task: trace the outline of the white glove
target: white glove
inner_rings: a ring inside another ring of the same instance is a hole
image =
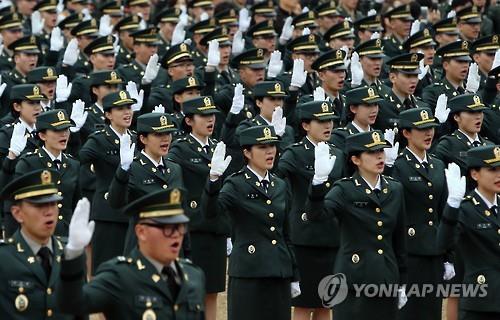
[[[348,68],[350,64],[349,53],[350,52],[349,48],[345,45],[339,49],[345,52],[345,56],[343,60],[345,69],[346,68]]]
[[[56,102],[63,102],[67,101],[69,96],[70,96],[72,87],[72,83],[68,84],[68,80],[66,76],[64,75],[59,75],[56,81]]]
[[[351,57],[351,78],[352,76],[351,82],[351,86],[360,86],[364,76],[363,70],[361,64],[359,60],[359,56],[357,52],[353,52],[352,56]]]
[[[231,256],[230,255],[232,251],[233,246],[232,243],[231,238],[227,238],[226,241],[226,250],[227,256]]]
[[[379,32],[375,32],[371,35],[370,39],[372,40],[374,39],[378,39],[380,38],[380,34]]]
[[[153,109],[152,113],[165,113],[165,109],[163,105],[161,104],[159,105],[154,107],[154,111]]]
[[[26,128],[24,124],[20,122],[14,125],[14,127],[12,135],[10,140],[10,144],[9,151],[10,151],[15,154],[16,157],[20,155],[23,150],[25,149],[27,141],[27,137],[25,133],[26,132]]]
[[[34,11],[31,16],[31,29],[32,27],[31,33],[34,35],[38,35],[42,34],[45,21],[45,19],[42,19],[41,14],[38,10],[36,11]]]
[[[79,200],[73,213],[69,227],[68,241],[66,247],[68,249],[72,251],[83,251],[86,246],[90,243],[94,230],[95,225],[94,221],[89,221],[90,207],[90,203],[87,198],[83,198]]]
[[[171,46],[173,46],[182,43],[185,39],[186,31],[184,30],[185,26],[184,24],[179,21],[175,27],[172,34]]]
[[[62,64],[63,63],[64,65],[73,66],[76,62],[78,58],[79,54],[78,42],[76,38],[73,38],[68,44],[64,53],[63,60]]]
[[[70,118],[74,121],[75,125],[75,127],[71,127],[70,130],[72,132],[78,132],[82,128],[86,121],[88,114],[88,112],[84,110],[85,106],[85,103],[81,100],[79,99],[74,102],[72,106],[72,110]]]
[[[281,71],[283,66],[283,62],[281,58],[281,52],[278,50],[276,50],[271,53],[270,59],[268,65],[267,77],[270,78],[274,78],[278,76],[278,75]]]
[[[142,14],[140,13],[137,14],[139,15],[141,19],[140,20],[138,29],[141,30],[145,30],[147,27],[148,26],[147,23],[144,19]]]
[[[2,96],[5,90],[7,85],[6,83],[2,83],[2,77],[0,74],[0,97]]]
[[[189,15],[187,14],[187,10],[185,6],[181,6],[181,15],[180,13],[178,23],[182,23],[185,27],[186,26],[189,24]]]
[[[326,99],[326,95],[324,89],[321,87],[317,87],[313,92],[313,97],[314,101],[325,101]]]
[[[132,111],[136,112],[140,111],[143,105],[144,95],[144,90],[142,90],[138,91],[137,86],[135,82],[129,81],[126,86],[126,91],[128,91],[131,97],[132,98],[136,100],[137,102],[131,106],[132,110]]]
[[[251,21],[251,16],[249,16],[249,12],[248,9],[244,8],[239,11],[238,28],[240,30],[245,33],[248,29],[250,25]]]
[[[59,0],[57,5],[56,7],[56,11],[58,15],[58,18],[64,10],[65,8],[64,4],[64,0]]]
[[[450,207],[457,208],[459,207],[462,200],[465,194],[466,188],[466,182],[465,177],[461,175],[460,167],[455,163],[450,163],[446,169],[445,168],[445,173],[448,190],[448,194],[447,203]]]
[[[243,91],[244,89],[242,84],[238,83],[235,87],[234,92],[232,103],[230,110],[230,113],[235,114],[239,114],[243,108],[244,106],[244,100]]]
[[[281,34],[279,38],[279,42],[281,45],[285,45],[292,37],[294,29],[294,27],[292,24],[293,17],[287,17],[285,20],[283,28]]]
[[[405,305],[407,303],[408,299],[406,295],[405,288],[403,287],[398,289],[398,309],[402,309]]]
[[[200,21],[204,21],[209,19],[210,17],[207,12],[203,11],[200,15]]]
[[[63,48],[64,44],[64,37],[60,28],[58,27],[54,27],[51,32],[50,41],[50,51],[54,51],[58,52],[59,51]]]
[[[452,10],[447,14],[447,18],[452,18],[456,16],[456,12],[453,10]]]
[[[92,19],[92,15],[90,14],[90,10],[88,8],[84,8],[84,10],[83,8],[81,12],[83,15],[83,21],[87,21]]]
[[[467,78],[466,90],[472,93],[476,93],[479,88],[480,82],[480,76],[478,67],[476,63],[474,61],[469,67],[469,72]]]
[[[392,129],[386,129],[384,132],[384,136],[385,140],[389,142],[392,145],[394,145],[395,135],[395,131]]]
[[[104,14],[106,15],[101,16],[99,24],[99,35],[102,36],[107,36],[111,34],[113,30],[113,26],[111,24],[111,18],[108,14]]]
[[[214,176],[218,177],[222,176],[229,165],[231,161],[232,157],[230,155],[226,157],[226,146],[224,142],[220,141],[217,145],[215,149],[213,154],[211,163],[210,176]]]
[[[420,28],[421,24],[419,20],[415,20],[412,24],[411,27],[410,36],[411,36],[420,31]]]
[[[294,298],[300,295],[301,293],[300,284],[297,280],[296,282],[291,282],[291,297]]]
[[[233,38],[232,47],[232,53],[233,55],[237,55],[242,52],[244,51],[245,45],[245,40],[244,42],[242,31],[238,29]]]
[[[131,143],[131,138],[129,134],[123,134],[120,138],[120,166],[123,170],[128,171],[132,162],[134,157],[135,143]]]
[[[328,144],[324,142],[319,142],[315,148],[314,153],[315,151],[314,172],[313,181],[313,185],[324,183],[327,179],[335,164],[336,156],[330,154],[330,149]]]
[[[309,35],[311,33],[309,28],[307,27],[305,27],[302,32],[302,36],[307,35]]]
[[[421,80],[425,77],[429,69],[429,66],[424,64],[424,59],[421,59],[419,63],[419,67],[420,73],[418,75],[418,79]]]
[[[150,84],[157,76],[160,69],[160,65],[158,62],[159,59],[158,54],[154,53],[149,59],[142,80],[142,84]]]
[[[290,85],[299,88],[303,86],[306,81],[307,77],[307,71],[304,70],[304,61],[301,59],[295,59],[294,61],[293,68]]]
[[[436,103],[435,116],[441,124],[447,121],[450,110],[447,106],[447,102],[448,98],[445,94],[441,94],[438,98]]]
[[[374,9],[370,9],[367,14],[367,16],[372,16],[377,15],[377,11]]]
[[[206,65],[209,66],[216,67],[218,66],[220,62],[220,58],[219,45],[218,40],[215,39],[208,42],[208,48],[207,61]]]
[[[447,281],[447,280],[451,280],[456,275],[455,271],[454,264],[447,262],[445,262],[444,265],[444,270],[443,279]]]
[[[387,166],[392,167],[398,155],[399,149],[399,142],[396,142],[392,147],[388,148],[384,148],[384,152],[386,157],[385,162],[385,163]]]
[[[277,135],[281,137],[284,135],[286,128],[286,117],[283,117],[283,109],[280,107],[276,107],[272,115],[271,125],[273,126]]]
[[[492,66],[492,69],[491,67],[490,71],[494,69],[500,65],[500,49],[497,49]],[[0,53],[1,55],[1,51]]]
[[[308,7],[306,6],[302,9],[302,13],[306,13],[310,11]]]

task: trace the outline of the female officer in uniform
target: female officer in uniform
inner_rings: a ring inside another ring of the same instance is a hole
[[[345,176],[345,157],[342,151],[328,143],[333,125],[333,120],[338,120],[339,116],[335,114],[332,103],[323,101],[313,101],[299,105],[298,113],[305,136],[301,141],[290,146],[285,150],[280,158],[276,174],[282,178],[286,178],[290,185],[293,196],[290,217],[290,238],[293,245],[301,280],[301,295],[293,300],[295,320],[304,319],[310,319],[312,311],[315,320],[330,319],[330,310],[323,308],[322,302],[317,293],[318,285],[322,278],[332,273],[339,242],[338,233],[338,227],[334,219],[327,222],[309,221],[304,207],[307,197],[306,191],[310,184],[314,173],[314,148],[320,142],[325,142],[329,145],[331,154],[335,155],[338,160],[335,164],[336,166],[328,176],[331,183]]]
[[[447,193],[444,172],[445,167],[442,161],[427,153],[432,144],[435,132],[435,128],[439,126],[430,109],[425,107],[403,111],[399,115],[399,127],[406,146],[399,155],[394,164],[391,176],[403,185],[406,211],[406,236],[408,248],[408,285],[416,284],[420,285],[427,284],[438,285],[443,279],[448,280],[454,275],[454,268],[445,255],[445,252],[438,250],[436,243],[438,228],[446,201]],[[401,311],[401,319],[425,319],[441,320],[442,299],[433,292],[423,297],[410,298],[407,305]]]
[[[347,279],[349,286],[353,284],[391,284],[395,285],[406,283],[406,246],[404,217],[405,213],[404,192],[400,183],[389,177],[383,176],[385,157],[383,149],[389,146],[381,132],[375,131],[350,135],[345,142],[349,160],[354,170],[352,177],[340,180],[332,186],[327,180],[336,160],[331,156],[328,145],[320,142],[315,149],[315,169],[306,210],[311,220],[319,219],[324,220],[338,218],[340,232],[340,245],[335,264],[335,273],[343,273]],[[353,288],[348,287],[346,300],[335,306],[335,319],[368,319],[376,315],[381,319],[395,319],[398,306],[400,309],[406,301],[405,287],[398,287],[398,298],[383,296],[369,297],[362,291],[356,297]]]
[[[120,167],[118,168],[109,188],[109,203],[112,208],[119,209],[142,196],[157,190],[169,188],[179,188],[183,187],[182,176],[182,171],[179,165],[165,158],[168,153],[172,138],[172,132],[176,132],[176,128],[170,115],[162,113],[151,113],[142,115],[137,118],[137,142],[138,146],[137,150],[141,150],[137,157],[134,159],[134,146],[130,146],[124,145],[120,150]],[[137,243],[133,229],[135,222],[129,220],[129,226],[124,250],[125,254],[134,248]]]
[[[215,115],[218,111],[211,96],[203,96],[188,100],[183,103],[183,111],[185,115],[183,126],[184,131],[189,132],[185,137],[175,141],[167,157],[182,167],[182,175],[185,187],[188,192],[186,202],[186,211],[190,221],[191,256],[194,263],[202,268],[206,276],[206,289],[207,295],[205,300],[207,320],[216,319],[217,293],[225,291],[226,255],[226,239],[229,233],[229,227],[225,218],[221,215],[215,219],[205,219],[200,210],[200,201],[204,184],[208,178],[215,145],[215,141],[210,138],[215,128]]]
[[[493,320],[500,319],[500,272],[497,264],[500,259],[499,241],[500,227],[500,212],[498,208],[500,201],[500,145],[489,145],[472,148],[467,153],[467,167],[470,177],[476,186],[464,199],[466,188],[465,178],[461,175],[459,167],[455,164],[450,164],[446,172],[446,176],[449,193],[438,236],[438,245],[445,249],[456,248],[460,253],[464,262],[465,268],[463,283],[480,287],[476,296],[460,297],[459,318],[465,320]]]
[[[277,153],[276,143],[280,142],[272,126],[253,126],[241,131],[239,138],[247,164],[244,168],[232,175],[223,182],[221,177],[229,165],[232,157],[225,158],[225,143],[219,143],[215,151],[210,172],[210,181],[204,194],[203,211],[208,217],[214,217],[218,214],[226,213],[230,216],[234,246],[229,259],[228,308],[228,320],[283,320],[290,319],[291,303],[291,290],[293,295],[300,294],[298,283],[298,272],[288,231],[288,218],[290,193],[284,180],[270,173]]]
[[[96,221],[95,232],[92,241],[92,257],[93,273],[102,261],[103,262],[122,253],[128,225],[128,218],[110,206],[108,200],[108,189],[115,173],[120,164],[120,148],[122,143],[130,144],[130,140],[135,140],[135,135],[128,130],[131,124],[133,115],[132,106],[136,101],[124,90],[106,95],[103,100],[103,108],[107,123],[104,129],[91,135],[80,150],[80,159],[82,167],[93,165],[96,178],[96,189],[92,203],[92,219]]]

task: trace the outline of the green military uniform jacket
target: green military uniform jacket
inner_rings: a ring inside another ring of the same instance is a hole
[[[173,161],[182,167],[182,175],[185,187],[188,192],[185,199],[186,205],[186,215],[190,218],[189,227],[190,231],[207,232],[224,235],[229,234],[229,227],[225,215],[218,215],[218,217],[213,219],[207,219],[202,213],[200,204],[203,188],[209,176],[212,157],[216,146],[216,141],[212,139],[208,139],[208,143],[210,148],[209,153],[206,153],[200,144],[189,134],[186,137],[176,140],[172,145],[168,155],[168,159]]]
[[[380,130],[391,129],[397,128],[399,121],[399,114],[400,112],[414,108],[424,107],[428,106],[424,102],[420,101],[414,96],[412,95],[407,98],[403,102],[396,96],[392,90],[391,90],[389,94],[384,94],[384,100],[379,103],[379,112],[377,116],[376,121],[373,127]]]
[[[159,38],[161,42],[161,43],[158,47],[158,51],[157,53],[159,57],[163,57],[168,50],[169,50],[171,45],[169,41],[164,38],[161,32],[159,32]],[[131,60],[130,58],[129,62]]]
[[[404,53],[403,42],[401,42],[392,35],[392,36],[389,37],[384,39],[383,44],[383,48],[385,55],[389,57],[393,57],[401,54]]]
[[[0,129],[0,161],[4,162],[3,161],[8,154],[9,153],[10,141],[13,133],[14,125],[19,122],[18,118],[14,123],[7,124]],[[37,139],[35,131],[30,133],[27,129],[25,134],[28,135],[27,143],[25,148],[21,154],[26,154],[24,153],[32,152],[39,147],[39,140]]]
[[[486,137],[494,143],[496,144],[500,144],[500,100],[497,99],[493,105],[490,105],[490,108],[483,110],[484,116],[481,134]]]
[[[371,189],[357,171],[352,177],[343,179],[335,183],[332,187],[326,183],[310,187],[309,200],[306,207],[310,220],[325,220],[337,218],[339,222],[340,234],[340,245],[335,264],[335,273],[344,273],[349,280],[349,284],[373,284],[406,283],[407,273],[407,256],[405,230],[405,208],[403,187],[398,181],[386,176],[381,176],[381,191],[378,196]]]
[[[345,127],[337,128],[332,131],[332,134],[330,139],[330,143],[331,143],[339,148],[345,152],[346,140],[349,135],[352,135],[360,132],[359,131],[352,123],[353,122],[349,122]]]
[[[459,95],[465,93],[465,89],[459,86],[456,90],[453,86],[444,76],[441,82],[437,82],[423,89],[422,93],[422,97],[423,101],[429,105],[434,112],[439,95],[444,94],[450,99]]]
[[[51,273],[48,280],[41,264],[37,259],[36,254],[31,249],[19,231],[17,231],[13,236],[5,241],[0,242],[0,284],[2,288],[0,291],[0,313],[4,319],[17,320],[49,319],[64,320],[75,319],[69,314],[63,315],[57,303],[60,293],[56,286],[59,281],[61,256],[63,255],[63,245],[56,237],[52,237],[52,252]]]
[[[81,165],[87,167],[93,166],[96,179],[96,188],[92,202],[91,219],[95,220],[112,222],[127,223],[129,218],[118,211],[112,208],[108,201],[108,189],[116,171],[120,164],[120,156],[119,154],[120,142],[119,138],[107,124],[104,129],[89,136],[87,140],[81,149],[79,154]],[[135,134],[129,131],[128,133],[135,142]]]
[[[396,160],[392,169],[391,176],[403,185],[404,193],[404,197],[406,204],[406,228],[407,248],[409,254],[425,256],[435,256],[444,255],[443,251],[438,249],[436,245],[438,229],[441,218],[447,199],[447,187],[444,172],[445,167],[444,162],[427,153],[428,169],[424,168],[413,154],[405,147]]]
[[[80,53],[75,64],[71,67],[78,76],[87,75],[92,72],[92,65],[89,60],[87,56],[82,52],[80,52]]]
[[[72,89],[69,97],[68,98],[68,102],[72,103],[79,99],[84,102],[86,106],[90,106],[93,102],[91,96],[91,84],[90,77],[86,74],[77,77],[71,81],[72,85]],[[72,110],[66,110],[70,112]]]
[[[120,45],[120,48],[118,53],[116,57],[116,61],[115,65],[118,66],[123,65],[127,65],[135,58],[135,54],[131,51],[130,51],[122,45]]]
[[[439,232],[438,245],[446,249],[456,249],[460,251],[464,264],[465,275],[462,283],[469,285],[487,285],[487,288],[480,289],[477,296],[462,297],[460,301],[460,308],[469,311],[489,312],[500,313],[500,278],[500,271],[498,267],[498,262],[500,258],[500,221],[477,193],[473,191],[465,197],[458,208],[453,208],[446,206]],[[500,198],[497,194],[497,203],[500,203]]]
[[[1,102],[0,117],[5,115],[9,113],[11,109],[10,104],[10,90],[14,85],[23,84],[27,83],[25,75],[21,74],[15,67],[8,72],[7,72],[2,75],[2,82],[7,84],[7,85],[0,99]]]
[[[83,255],[71,260],[63,260],[61,264],[61,279],[58,289],[61,295],[59,302],[63,310],[75,314],[82,314],[102,312],[108,320],[134,320],[138,319],[151,320],[155,319],[200,320],[204,319],[204,286],[205,278],[202,270],[185,259],[177,259],[175,265],[181,279],[180,289],[176,299],[172,295],[166,281],[161,276],[155,266],[136,249],[131,252],[129,257],[120,256],[102,264],[91,282],[84,284],[85,280],[84,266],[85,260]]]
[[[308,213],[305,209],[305,205],[307,198],[307,193],[305,192],[310,186],[314,173],[314,151],[315,147],[311,141],[305,136],[300,142],[293,144],[285,149],[278,163],[276,174],[280,177],[287,180],[291,189],[293,195],[289,217],[291,242],[295,245],[319,247],[339,247],[339,233],[337,221],[333,219],[326,221],[313,221],[308,218]],[[345,154],[339,149],[330,144],[330,153],[336,156],[335,164],[329,176],[328,183],[332,184],[346,175],[346,171]]]
[[[0,55],[0,72],[8,72],[8,71],[13,69],[15,65],[14,61],[12,56],[7,53],[5,47],[4,49]]]
[[[193,62],[195,66],[205,66],[207,62],[207,56],[196,47],[191,51],[192,59],[193,57]]]
[[[123,80],[125,85],[130,81],[134,82],[140,86],[142,82],[142,79],[145,73],[146,66],[142,66],[134,59],[127,64],[121,66],[117,68],[117,71]],[[168,81],[167,71],[161,67],[157,76],[153,81],[151,85],[152,87],[166,84]]]
[[[203,212],[209,217],[214,217],[218,214],[226,213],[230,216],[233,245],[233,249],[229,258],[228,273],[230,277],[253,278],[289,278],[294,281],[298,281],[299,277],[292,245],[289,236],[289,206],[291,194],[285,181],[269,172],[269,187],[267,192],[262,187],[257,176],[246,167],[227,178],[224,182],[220,179],[214,182],[208,182],[204,193]]]
[[[318,87],[321,86],[321,82],[316,72],[311,72],[307,74],[307,75],[305,84],[301,87],[299,89],[299,96],[313,94],[314,90]],[[276,80],[281,81],[283,84],[285,88],[289,88],[291,83],[292,72],[290,71],[286,71],[288,72],[284,72],[276,77]]]

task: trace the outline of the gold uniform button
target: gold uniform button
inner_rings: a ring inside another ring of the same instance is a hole
[[[330,182],[326,182],[325,186],[328,188],[330,188],[331,185]]]
[[[57,205],[58,208],[62,208],[63,205],[60,203]]]
[[[52,289],[51,288],[47,288],[46,292],[47,292],[48,295],[51,295],[52,293]]]
[[[54,314],[53,313],[52,309],[47,309],[47,316],[50,317]]]
[[[270,231],[275,231],[275,227],[273,225],[271,228],[270,226]]]
[[[307,213],[303,213],[301,216],[302,221],[307,221],[308,220],[307,217]]]
[[[486,280],[484,275],[479,275],[477,278],[477,282],[478,284],[482,284],[486,283]]]
[[[60,214],[58,217],[59,220],[62,220],[63,218],[62,214],[61,216]]]
[[[104,199],[107,200],[109,195],[109,194],[107,191],[104,195]]]
[[[432,183],[430,182],[429,182],[426,184],[430,187],[432,187]]]
[[[254,254],[256,249],[255,248],[253,245],[249,245],[248,247],[248,251],[250,254]]]
[[[270,213],[267,215],[271,218],[274,218],[274,213]]]
[[[377,237],[377,241],[378,239],[379,241],[383,239],[383,236],[382,235],[378,235]]]
[[[433,213],[433,208],[429,208],[428,211],[429,213]]]
[[[429,221],[428,224],[429,226],[433,226],[433,221]]]
[[[500,234],[500,229],[499,230],[498,228],[497,233]]]
[[[197,202],[195,201],[191,201],[190,203],[190,207],[193,209],[197,208]]]
[[[353,254],[351,259],[353,263],[357,264],[358,263],[360,259],[358,254]]]
[[[62,196],[62,192],[58,192],[56,193],[60,196]]]
[[[266,202],[269,206],[272,202],[271,200],[266,200]]]
[[[163,189],[167,189],[168,187],[165,183],[162,187]]]
[[[272,240],[271,242],[274,246],[275,244],[276,246],[277,242],[276,240]]]
[[[430,195],[428,196],[431,201],[433,199],[433,195]]]
[[[408,231],[408,235],[412,237],[415,235],[415,229],[413,228],[409,228]]]
[[[375,208],[376,213],[380,213],[381,211],[381,209],[377,207],[376,210]]]
[[[383,254],[383,250],[381,249],[380,249],[377,251],[379,255],[382,255]]]
[[[179,307],[176,303],[173,307],[175,312],[177,312],[179,308]]]
[[[377,224],[377,226],[382,227],[383,226],[383,222],[382,221],[378,221]]]

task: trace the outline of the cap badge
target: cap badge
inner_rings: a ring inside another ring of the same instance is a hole
[[[97,25],[97,23],[95,19],[92,19],[90,23],[92,27],[96,27]]]
[[[380,134],[377,132],[373,132],[372,137],[374,145],[375,144],[377,144],[381,142]]]
[[[51,183],[52,179],[52,177],[51,172],[47,170],[43,170],[40,176],[41,181],[42,185],[46,185]]]
[[[417,54],[413,54],[411,57],[411,62],[413,62],[413,63],[418,61],[418,55]]]
[[[180,46],[180,50],[183,51],[189,51],[187,49],[187,45],[184,43],[183,42]]]
[[[205,96],[204,101],[205,106],[211,106],[211,101],[210,97],[206,97]]]
[[[280,83],[276,83],[274,87],[276,92],[281,92],[281,85]]]
[[[336,59],[343,59],[343,51],[341,50],[337,50],[336,53]]]
[[[258,49],[257,52],[257,57],[263,57],[264,54],[263,49]]]
[[[492,38],[492,43],[493,43],[497,44],[498,42],[498,35],[494,35]]]
[[[172,190],[170,194],[170,204],[180,204],[181,194],[180,190],[176,188]]]
[[[65,115],[63,111],[59,111],[57,114],[58,120],[61,121],[65,120]]]
[[[113,36],[111,35],[110,34],[107,38],[107,44],[112,44],[113,42]]]
[[[421,120],[425,120],[424,121],[429,119],[429,116],[427,111],[425,110],[423,110],[420,112]]]
[[[467,41],[463,41],[461,47],[461,48],[465,50],[468,49],[468,42]]]
[[[270,128],[268,127],[267,127],[263,129],[264,138],[267,139],[272,138],[272,133]]]
[[[476,105],[481,104],[482,104],[481,100],[479,96],[475,95],[473,98],[474,102]]]
[[[375,92],[373,88],[368,88],[368,95],[369,97],[373,97],[375,96]]]
[[[115,71],[112,71],[110,74],[111,81],[112,80],[116,80],[118,79],[117,75]]]
[[[329,111],[329,106],[327,102],[323,102],[325,103],[322,103],[321,108],[322,108],[322,112],[325,113]]]
[[[36,44],[36,40],[35,36],[31,36],[30,39],[30,44]]]
[[[166,126],[168,125],[168,121],[167,117],[163,115],[163,116],[160,117],[160,125],[162,126]]]
[[[40,94],[40,90],[38,86],[35,85],[33,88],[33,95],[38,95]]]
[[[48,68],[46,72],[48,77],[52,77],[54,74],[54,70],[52,68]]]
[[[315,38],[314,34],[310,34],[308,38],[308,41],[311,42],[315,42]]]
[[[500,147],[495,147],[493,150],[494,156],[495,154],[495,159],[498,160],[500,160]]]
[[[119,93],[119,97],[122,99],[127,99],[127,93],[124,91],[120,91]]]
[[[429,37],[430,35],[430,33],[428,29],[427,28],[423,30],[423,33],[424,37]]]
[[[348,20],[344,20],[343,25],[343,26],[345,29],[349,29],[350,28],[349,21]]]
[[[196,79],[194,77],[190,77],[189,76],[188,81],[189,86],[196,86]]]
[[[377,40],[376,38],[375,46],[377,47],[381,47],[381,43],[382,43],[380,38],[378,38]]]

